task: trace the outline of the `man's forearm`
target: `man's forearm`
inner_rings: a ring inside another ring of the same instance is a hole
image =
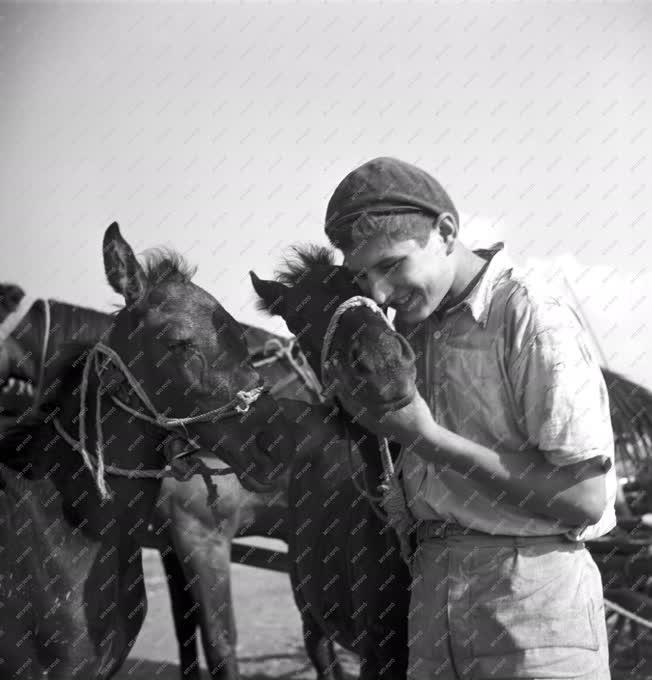
[[[593,463],[574,464],[562,467],[554,466],[543,459],[534,466],[526,452],[497,452],[458,435],[434,423],[409,447],[427,462],[433,462],[440,466],[447,465],[460,474],[468,476],[484,494],[502,498],[508,503],[557,520],[565,526],[579,526],[586,522],[593,523],[599,519],[605,504],[604,481],[603,472]],[[543,456],[542,452],[535,450],[539,456]]]

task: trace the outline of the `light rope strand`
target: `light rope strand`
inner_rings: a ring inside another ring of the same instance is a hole
[[[357,307],[364,306],[368,307],[377,313],[379,313],[390,329],[394,330],[393,324],[385,315],[382,310],[375,301],[370,298],[360,295],[348,299],[338,306],[332,316],[326,331],[322,346],[320,362],[322,383],[326,390],[328,386],[328,381],[324,371],[328,369],[328,355],[330,351],[330,347],[340,319],[343,314],[350,309]]]
[[[32,306],[38,299],[28,295],[23,295],[15,310],[7,315],[0,325],[0,345],[2,345],[12,334],[16,328],[29,312]]]
[[[272,338],[266,342],[263,351],[263,358],[252,361],[254,368],[258,368],[285,359],[290,365],[309,391],[322,403],[325,401],[322,386],[310,368],[295,338],[290,338],[286,345],[276,338]],[[296,346],[303,357],[302,364],[295,358],[293,353]]]

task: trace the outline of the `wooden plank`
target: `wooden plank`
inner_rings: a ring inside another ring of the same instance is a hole
[[[626,589],[607,589],[604,594],[606,598],[612,601],[631,612],[647,620],[652,622],[652,599],[644,594]]]
[[[288,557],[287,553],[273,550],[266,548],[233,542],[232,546],[231,561],[247,566],[255,567],[280,572],[288,572]]]
[[[634,557],[630,555],[616,554],[610,555],[593,555],[594,560],[605,580],[615,574],[630,579],[637,579],[652,576],[652,558],[648,556]]]
[[[649,553],[652,546],[652,537],[646,532],[647,535],[631,536],[607,536],[591,541],[587,541],[587,546],[593,555],[617,553],[618,554],[642,554]]]

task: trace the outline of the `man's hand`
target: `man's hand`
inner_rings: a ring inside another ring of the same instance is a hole
[[[418,391],[411,402],[401,409],[383,414],[376,413],[349,395],[338,394],[339,399],[347,412],[358,422],[371,432],[381,437],[386,437],[405,445],[410,445],[431,429],[434,422],[431,412],[427,404]]]

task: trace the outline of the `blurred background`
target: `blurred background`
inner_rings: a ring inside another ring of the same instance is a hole
[[[608,367],[652,388],[652,353],[648,351],[652,310],[650,179],[652,168],[652,3],[507,3],[377,4],[244,2],[235,4],[1,4],[0,9],[0,280],[20,283],[27,292],[106,310],[117,300],[104,280],[101,256],[102,231],[115,219],[136,251],[157,245],[173,246],[199,267],[195,281],[215,294],[236,319],[286,333],[285,325],[256,311],[247,271],[270,277],[290,243],[323,242],[323,220],[329,195],[346,173],[372,157],[389,154],[423,167],[444,184],[463,216],[461,238],[476,246],[503,240],[516,262],[544,268],[576,298]]]

